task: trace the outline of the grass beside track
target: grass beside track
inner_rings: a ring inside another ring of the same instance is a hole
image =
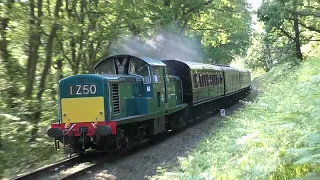
[[[178,157],[178,163],[179,165],[173,168],[165,167],[159,168],[156,176],[151,177],[151,179],[224,179],[228,180],[235,179],[293,179],[297,178],[310,179],[320,179],[320,66],[319,59],[313,59],[311,58],[299,66],[291,67],[287,65],[276,67],[269,72],[256,79],[257,88],[263,92],[252,102],[247,103],[245,107],[240,109],[232,115],[222,120],[223,127],[213,127],[212,132],[205,141],[201,143],[186,157]]]

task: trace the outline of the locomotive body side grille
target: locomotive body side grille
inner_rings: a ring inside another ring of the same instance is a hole
[[[113,110],[113,114],[116,115],[120,114],[120,102],[119,89],[119,85],[117,84],[112,84],[112,94]]]

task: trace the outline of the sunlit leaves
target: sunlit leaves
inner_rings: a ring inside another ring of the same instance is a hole
[[[249,44],[249,37],[251,33],[250,26],[251,18],[245,1],[238,0],[233,2],[229,1],[215,1],[211,4],[205,7],[203,11],[200,11],[200,18],[197,14],[195,19],[193,19],[189,25],[190,29],[197,33],[202,33],[202,43],[205,47],[206,56],[213,62],[218,63],[230,63],[235,55],[244,55],[246,51]]]
[[[272,33],[278,37],[279,43],[291,44],[292,48],[293,49],[297,48],[293,46],[302,46],[306,44],[315,44],[314,41],[318,41],[320,32],[316,27],[318,27],[320,22],[318,14],[320,13],[319,9],[320,5],[318,1],[312,0],[313,1],[295,0],[265,0],[262,4],[258,11],[258,17],[260,21],[264,22],[265,26],[265,30],[268,34]],[[295,21],[298,26],[294,31],[293,26]],[[309,55],[305,52],[303,52],[305,57]],[[299,44],[298,42],[299,37]],[[290,56],[294,57],[293,55]]]

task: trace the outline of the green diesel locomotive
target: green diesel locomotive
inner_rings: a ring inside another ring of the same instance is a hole
[[[94,67],[95,74],[83,74],[71,76],[63,79],[59,82],[59,122],[51,125],[47,135],[54,138],[57,146],[60,142],[71,148],[77,153],[84,153],[87,149],[91,149],[110,152],[115,150],[120,151],[129,149],[160,134],[182,127],[191,123],[204,111],[213,111],[222,107],[229,101],[241,98],[249,92],[251,87],[251,76],[249,71],[239,70],[233,68],[178,60],[158,60],[146,57],[138,57],[130,55],[116,55],[105,58]]]

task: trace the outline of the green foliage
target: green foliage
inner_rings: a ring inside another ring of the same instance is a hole
[[[266,72],[275,66],[286,63],[290,63],[295,64],[295,59],[292,44],[287,44],[272,33],[258,32],[254,32],[252,38],[252,43],[248,50],[247,55],[244,62],[247,66],[249,68],[255,71],[261,68]]]
[[[229,64],[233,60],[236,55],[242,56],[245,55],[250,42],[251,30],[251,15],[249,11],[248,5],[246,1],[239,0],[235,1],[216,1],[212,5],[208,5],[200,14],[200,18],[197,14],[196,18],[191,21],[190,25],[190,29],[201,34],[202,39],[201,42],[204,46],[205,53],[205,57],[208,57],[212,61],[219,64]]]
[[[173,43],[175,47],[185,48],[187,39],[192,46],[191,50],[198,49],[205,56],[192,58],[192,60],[206,59],[207,61],[219,63],[230,63],[234,57],[244,55],[249,44],[251,29],[250,25],[251,19],[246,0],[221,0],[217,1],[207,0],[169,0],[153,1],[137,0],[133,1],[121,0],[100,1],[96,0],[52,0],[42,1],[38,0],[30,1],[1,0],[0,5],[0,82],[0,110],[0,138],[0,156],[1,161],[0,168],[6,176],[22,172],[34,167],[38,167],[45,163],[64,156],[64,153],[54,153],[52,140],[47,138],[46,130],[50,123],[57,121],[56,108],[58,81],[64,77],[81,73],[93,73],[93,67],[98,60],[117,51],[122,39],[133,37],[146,44],[149,40],[164,32],[169,34],[178,40]],[[169,45],[165,43],[157,46],[164,47]],[[166,55],[163,49],[156,49]],[[132,46],[137,46],[136,41]]]
[[[263,46],[270,47],[268,51],[267,49],[268,54],[276,54],[272,56],[277,56],[279,53],[279,51],[272,53],[273,49],[283,51],[285,51],[280,54],[285,54],[286,57],[269,58],[268,61],[271,61],[275,59],[291,59],[291,61],[297,64],[303,59],[303,56],[307,57],[303,49],[303,46],[312,42],[319,40],[319,35],[320,31],[316,27],[320,24],[319,17],[319,9],[320,5],[319,1],[313,0],[309,1],[301,0],[264,0],[262,4],[257,13],[259,20],[264,23],[265,37],[271,36],[271,41],[262,41]],[[290,50],[287,52],[286,54],[286,50]],[[260,51],[265,51],[264,49]]]
[[[272,69],[267,73],[255,80],[255,82],[259,89],[263,91],[254,102],[247,102],[244,108],[240,109],[236,113],[225,119],[220,120],[212,130],[212,134],[193,151],[188,156],[179,158],[179,166],[171,170],[167,169],[159,171],[157,176],[152,177],[156,179],[266,179],[295,179],[299,178],[308,179],[317,179],[320,175],[320,120],[319,122],[320,89],[319,58],[310,58],[299,67],[283,64]]]
[[[11,176],[27,172],[33,169],[42,167],[42,166],[66,157],[68,156],[63,151],[59,151],[56,153],[54,153],[54,146],[53,139],[46,136],[46,132],[48,127],[49,122],[54,122],[55,120],[51,118],[55,117],[56,108],[55,103],[51,104],[50,108],[48,102],[48,108],[46,105],[43,110],[43,121],[37,125],[40,130],[38,132],[37,137],[34,142],[29,142],[31,131],[35,124],[21,119],[19,113],[11,114],[4,113],[0,113],[0,118],[1,124],[0,128],[1,134],[1,138],[0,158],[1,160],[0,169],[4,171],[0,173],[2,177]]]

